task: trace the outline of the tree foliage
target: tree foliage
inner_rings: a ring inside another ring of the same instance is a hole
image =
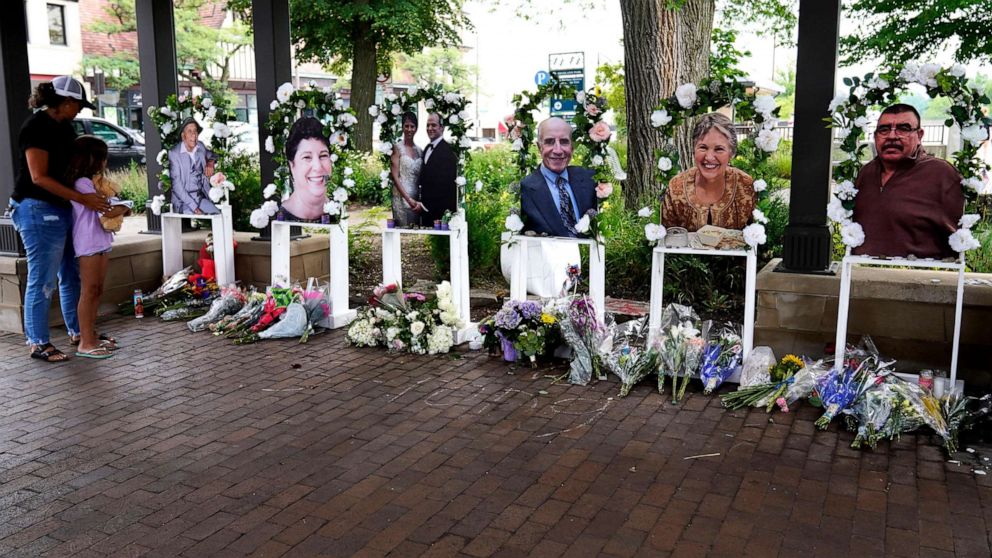
[[[929,57],[946,50],[952,50],[955,61],[964,63],[971,61],[992,62],[992,42],[989,37],[992,26],[992,3],[988,0],[854,0],[845,8],[845,17],[860,22],[855,31],[850,35],[841,38],[840,45],[843,56],[842,65],[850,65],[868,59],[880,59],[890,64]]]
[[[228,27],[216,28],[203,24],[201,13],[208,9],[221,9],[205,0],[174,0],[177,66],[179,77],[204,89],[214,95],[226,94],[231,61],[238,51],[251,44],[251,29],[238,20]],[[100,69],[107,77],[108,85],[113,88],[124,89],[138,83],[140,76],[136,51],[119,51],[109,56],[89,55],[83,57],[83,67]],[[136,31],[134,0],[111,0],[104,7],[105,13],[110,17],[110,21],[95,22],[89,27],[90,31],[109,35]]]
[[[595,82],[603,88],[603,94],[612,110],[618,137],[626,139],[627,133],[626,102],[626,92],[624,82],[624,67],[622,63],[607,63],[598,67],[596,71]]]
[[[718,4],[720,19],[720,27],[729,30],[752,32],[759,36],[772,36],[778,46],[795,46],[798,18],[798,0],[721,0]]]
[[[393,55],[397,53],[417,54],[426,46],[458,46],[460,30],[472,28],[462,9],[463,0],[406,0],[402,2],[391,0],[291,0],[291,35],[298,60],[321,63],[334,69],[341,69],[343,64],[351,63],[351,103],[357,107],[367,107],[375,102],[376,75],[391,75]],[[355,132],[358,149],[369,151],[372,146],[372,119],[365,110],[356,110],[359,120]],[[232,4],[250,4],[250,0],[234,0]]]
[[[411,54],[399,53],[395,55],[394,66],[400,69],[409,72],[422,88],[434,84],[441,84],[450,89],[458,91],[466,98],[475,92],[474,78],[478,69],[473,65],[465,64],[462,59],[462,54],[459,49],[452,47],[433,47]]]

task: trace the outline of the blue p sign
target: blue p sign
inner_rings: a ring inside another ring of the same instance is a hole
[[[539,86],[544,84],[551,78],[548,72],[541,70],[536,73],[534,77],[535,84]]]

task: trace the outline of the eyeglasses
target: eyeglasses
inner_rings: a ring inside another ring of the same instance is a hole
[[[907,124],[901,124],[894,127],[890,125],[886,125],[878,126],[874,131],[874,135],[880,137],[888,136],[892,132],[894,131],[897,137],[905,137],[921,129],[918,127],[915,128]]]

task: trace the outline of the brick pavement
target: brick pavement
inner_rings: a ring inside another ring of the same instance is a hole
[[[320,336],[303,346],[288,340],[241,347],[203,333],[191,334],[180,323],[114,318],[102,326],[117,334],[124,348],[111,360],[50,365],[29,360],[18,336],[0,336],[0,556],[543,556],[849,556],[989,556],[992,527],[992,480],[946,462],[941,450],[925,436],[908,435],[874,453],[850,450],[851,433],[814,430],[816,410],[807,406],[790,415],[725,411],[714,398],[694,393],[676,408],[644,384],[621,401],[613,381],[588,387],[553,385],[541,374],[524,368],[511,375],[501,362],[473,352],[457,358],[397,355],[347,346],[342,331]],[[684,459],[709,452],[720,456]]]

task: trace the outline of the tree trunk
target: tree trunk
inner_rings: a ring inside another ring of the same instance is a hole
[[[709,74],[709,64],[710,46],[715,8],[715,0],[686,0],[678,11],[673,13],[676,20],[678,52],[675,66],[677,73],[677,80],[667,90],[673,93],[680,84],[691,82],[697,84]],[[693,146],[691,140],[692,129],[695,123],[695,118],[682,125],[675,136],[675,145],[679,155],[681,168],[686,169],[693,165]]]
[[[628,135],[627,179],[623,189],[625,201],[628,208],[638,207],[641,202],[658,190],[654,177],[655,152],[662,147],[661,137],[650,124],[650,116],[663,94],[662,74],[667,65],[664,59],[666,51],[662,46],[663,37],[659,16],[661,5],[665,0],[621,0],[620,5],[623,25],[624,47],[624,82],[627,99],[626,103]]]
[[[708,73],[708,60],[715,5],[715,0],[685,0],[680,9],[666,9],[667,0],[620,0],[623,23],[625,66],[625,88],[627,93],[628,155],[628,179],[624,188],[625,201],[628,207],[636,207],[661,190],[663,186],[655,182],[655,152],[663,146],[662,138],[650,124],[650,116],[659,101],[672,95],[678,86],[689,81],[696,83]],[[691,165],[691,123],[683,127],[676,135],[675,142],[683,169]]]
[[[355,111],[357,119],[353,138],[354,146],[361,151],[371,152],[373,138],[372,129],[372,119],[367,110],[375,101],[375,92],[377,73],[377,45],[372,35],[371,22],[359,22],[354,33],[354,52],[352,65],[351,88],[351,106]]]

